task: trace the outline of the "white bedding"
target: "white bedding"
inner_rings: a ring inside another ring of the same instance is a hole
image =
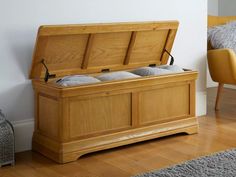
[[[125,71],[117,71],[119,72],[114,72],[102,74],[98,76],[95,77],[101,81],[105,81],[118,80],[124,79],[137,78],[141,76]]]
[[[84,75],[74,75],[72,76],[66,76],[58,80],[57,83],[58,84],[62,86],[66,86],[64,87],[70,86],[74,86],[88,84],[101,82],[101,81],[93,77]]]

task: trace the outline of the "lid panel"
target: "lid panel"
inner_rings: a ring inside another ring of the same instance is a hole
[[[178,26],[178,21],[164,21],[160,22],[147,22],[125,23],[96,24],[72,25],[43,26],[39,28],[33,59],[30,76],[31,79],[45,78],[44,77],[46,71],[41,62],[43,58],[50,74],[56,74],[57,77],[74,74],[82,74],[97,73],[104,69],[108,69],[112,71],[130,69],[143,66],[147,66],[150,64],[163,64],[167,63],[169,57],[164,50],[171,52],[171,50]]]
[[[88,35],[66,35],[64,36],[53,36],[49,38],[48,39],[47,45],[45,46],[44,53],[41,54],[41,57],[44,58],[50,71],[52,72],[55,70],[68,69],[77,68],[81,66],[82,61],[88,38]]]
[[[94,36],[92,48],[90,52],[89,60],[88,64],[88,68],[100,67],[104,67],[108,65],[109,63],[109,66],[123,65],[124,59],[126,55],[127,50],[131,35],[131,32],[121,32],[117,33],[107,33],[95,34]]]
[[[35,54],[35,63],[34,65],[36,70],[41,70],[45,73],[45,68],[42,67],[41,60],[44,59],[47,66],[51,74],[59,70],[69,70],[71,69],[80,68],[84,57],[84,54],[88,38],[88,34],[85,35],[71,35],[53,36],[47,37],[49,36],[41,36],[38,40],[38,45],[36,46],[37,54],[36,56]]]
[[[130,64],[133,63],[139,63],[160,64],[160,59],[163,53],[163,49],[164,49],[169,30],[161,30],[159,31],[153,31],[137,32],[137,34],[135,42],[133,49],[131,53],[130,60]]]

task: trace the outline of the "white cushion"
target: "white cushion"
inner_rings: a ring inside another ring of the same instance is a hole
[[[117,71],[119,72],[114,72],[102,74],[98,76],[96,76],[96,78],[102,81],[106,81],[117,80],[126,79],[133,78],[137,78],[141,76],[139,76],[129,72],[123,71]]]
[[[74,86],[88,84],[100,82],[101,81],[93,77],[84,75],[74,75],[72,76],[66,76],[58,80],[56,83],[62,86]]]

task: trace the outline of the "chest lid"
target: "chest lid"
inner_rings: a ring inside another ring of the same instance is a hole
[[[33,58],[30,76],[30,79],[37,79],[46,77],[45,76],[47,66],[49,73],[59,77],[67,75],[97,73],[104,71],[112,71],[130,69],[154,64],[158,65],[167,63],[169,56],[168,54],[171,50],[178,27],[178,21],[162,21],[160,22],[149,22],[127,23],[110,23],[102,24],[58,25],[42,26],[39,28]],[[41,61],[44,60],[45,67]]]

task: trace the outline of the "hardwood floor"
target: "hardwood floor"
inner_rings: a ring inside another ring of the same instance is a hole
[[[140,173],[165,167],[201,156],[236,147],[236,90],[225,89],[223,93],[220,105],[220,111],[216,112],[214,110],[214,105],[216,93],[216,89],[214,88],[208,90],[208,112],[207,116],[199,117],[199,134],[187,135],[183,134],[166,137],[126,146],[94,153],[81,157],[78,161],[62,165],[57,164],[35,152],[30,151],[16,154],[16,164],[13,168],[8,166],[0,169],[0,177],[128,177]]]

